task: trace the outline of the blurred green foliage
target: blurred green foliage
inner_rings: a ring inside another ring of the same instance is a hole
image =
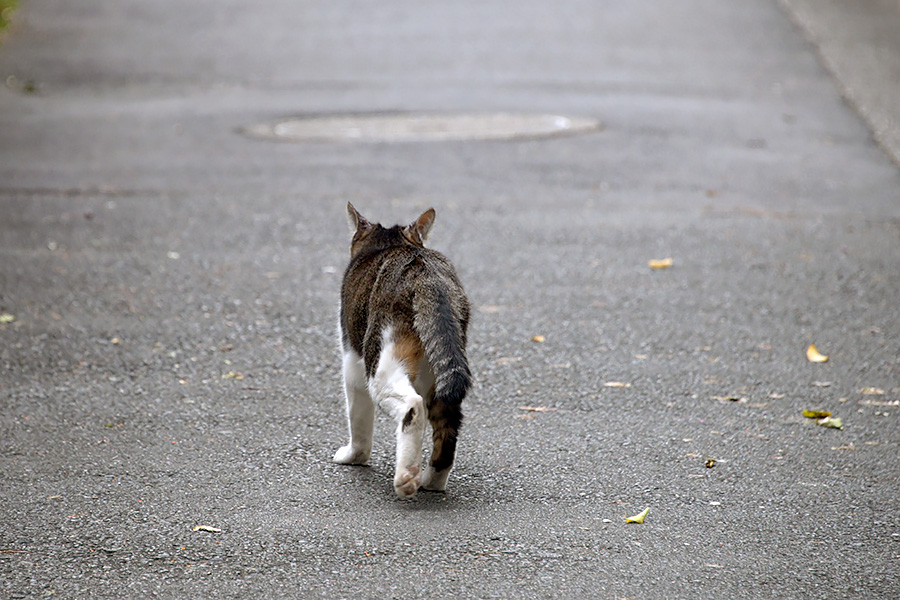
[[[13,13],[19,0],[0,0],[0,34],[4,30],[10,21]]]

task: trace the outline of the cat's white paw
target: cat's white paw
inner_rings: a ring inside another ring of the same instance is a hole
[[[333,458],[333,462],[346,465],[363,465],[367,464],[370,454],[370,453],[364,450],[355,448],[351,445],[348,444],[338,449]]]
[[[417,465],[411,465],[397,470],[394,480],[394,485],[395,491],[400,498],[409,498],[414,496],[420,484],[420,467]]]
[[[442,471],[436,471],[429,465],[425,470],[422,476],[421,488],[430,491],[444,492],[446,488],[448,477],[451,469],[449,468]]]

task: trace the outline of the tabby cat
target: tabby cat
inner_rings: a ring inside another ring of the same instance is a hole
[[[376,404],[396,421],[396,466],[393,484],[397,495],[405,499],[413,496],[419,488],[443,492],[454,461],[458,434],[462,419],[461,403],[472,383],[465,348],[470,309],[465,292],[451,263],[440,253],[423,246],[436,216],[431,208],[409,225],[386,228],[369,222],[348,202],[348,220],[353,233],[349,261],[342,283],[339,329],[343,356],[343,373],[350,441],[334,454],[334,462],[342,464],[366,464],[371,454],[375,408]],[[428,466],[422,471],[422,448],[427,418],[433,430],[433,446]]]

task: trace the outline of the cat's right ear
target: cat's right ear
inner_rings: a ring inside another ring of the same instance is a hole
[[[372,224],[367,221],[353,206],[349,201],[347,204],[347,214],[348,222],[351,232],[355,233],[361,230],[372,229]]]

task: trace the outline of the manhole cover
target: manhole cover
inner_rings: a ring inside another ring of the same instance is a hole
[[[265,123],[246,128],[245,133],[258,137],[288,141],[339,141],[384,142],[474,140],[497,140],[551,136],[596,130],[602,127],[597,120],[545,114],[494,113],[490,114],[468,113],[417,114],[398,113],[392,114],[331,115],[290,118],[270,123]]]

